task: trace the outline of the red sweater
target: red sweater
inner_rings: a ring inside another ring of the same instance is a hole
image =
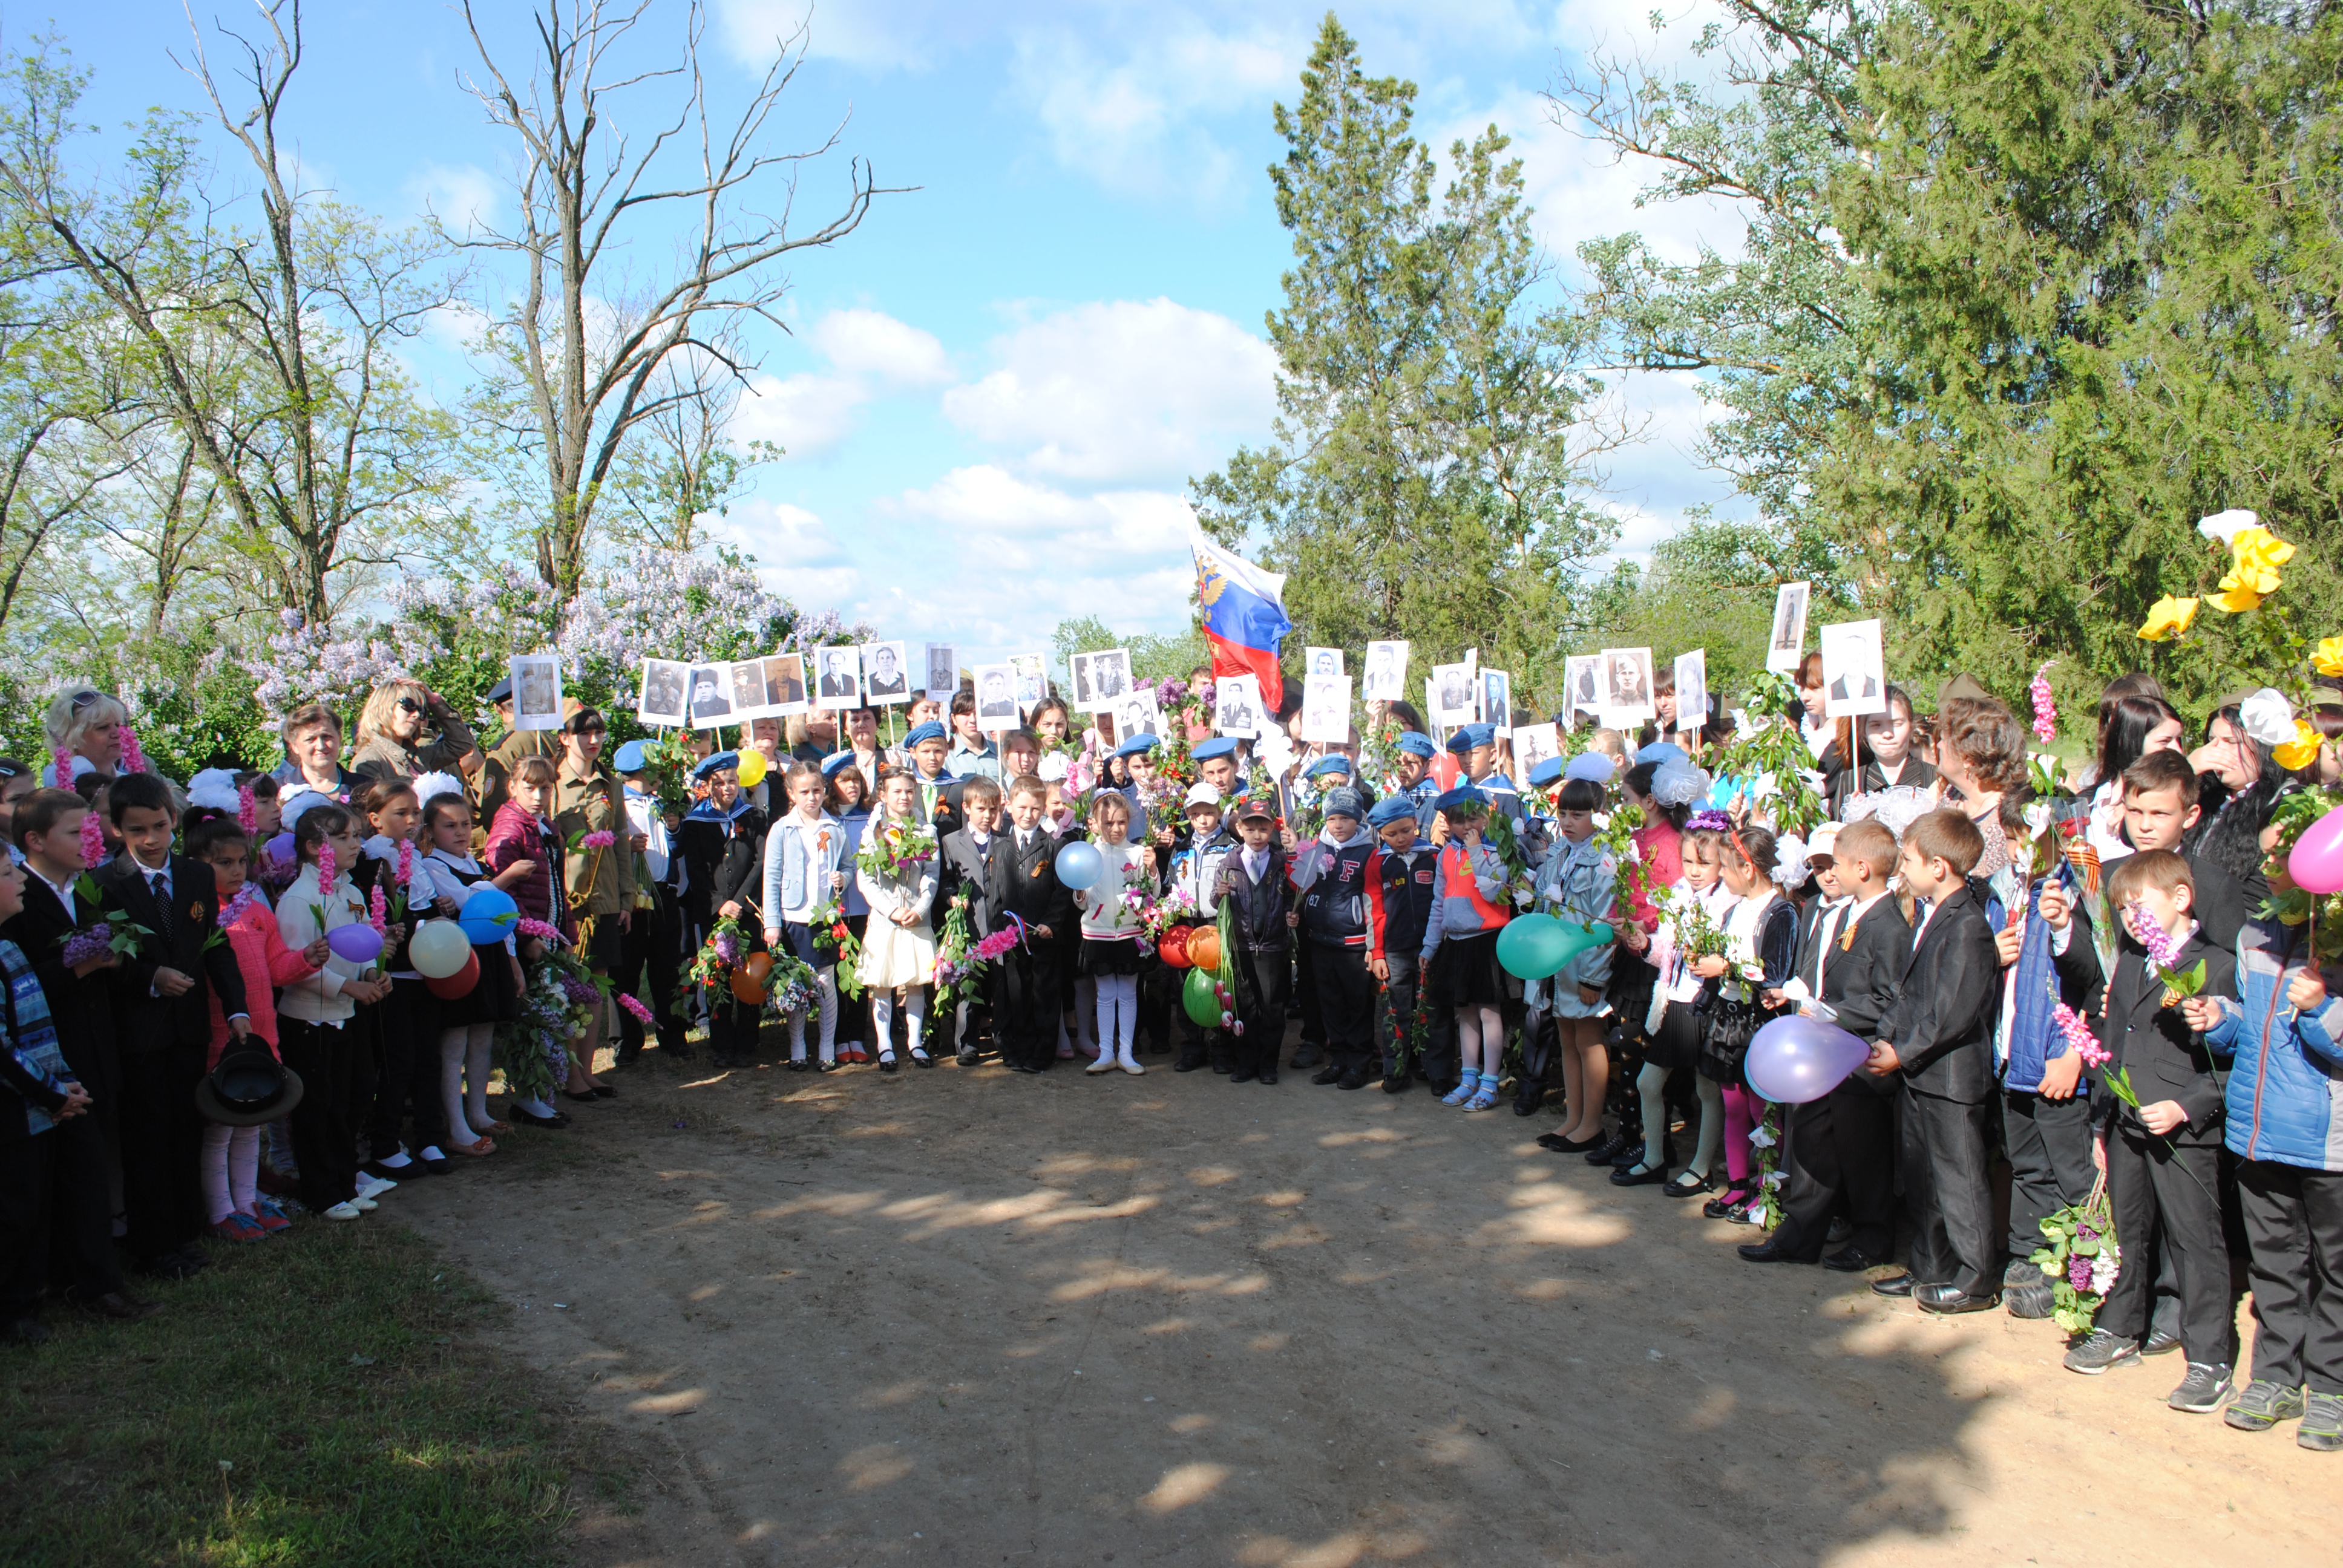
[[[566,899],[556,895],[563,858],[537,817],[515,802],[508,801],[498,809],[488,833],[482,860],[493,879],[518,862],[531,860],[538,862],[538,871],[505,889],[514,900],[521,917],[549,923],[568,936],[575,933]]]
[[[1684,879],[1680,831],[1667,819],[1658,819],[1630,835],[1640,851],[1648,886],[1637,890],[1631,917],[1647,934],[1656,932],[1659,916],[1651,894]]]
[[[243,977],[250,1031],[265,1040],[275,1055],[278,1043],[277,1018],[274,1005],[274,989],[311,978],[317,972],[283,942],[274,912],[256,897],[226,930],[226,940]],[[216,1067],[231,1035],[216,993],[209,999],[210,1035],[206,1069]]]

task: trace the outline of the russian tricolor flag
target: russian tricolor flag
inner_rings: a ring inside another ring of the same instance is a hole
[[[1284,576],[1264,571],[1212,542],[1200,529],[1192,529],[1192,544],[1198,573],[1198,591],[1204,635],[1212,648],[1213,676],[1255,675],[1265,704],[1273,713],[1282,701],[1282,678],[1278,658],[1279,640],[1293,628],[1281,600]]]

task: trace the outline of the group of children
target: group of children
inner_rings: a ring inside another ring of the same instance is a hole
[[[1141,1075],[1149,1050],[1245,1086],[1300,1070],[1339,1090],[1429,1088],[1444,1107],[1563,1112],[1539,1144],[1769,1234],[1738,1249],[1750,1262],[1823,1262],[1930,1312],[2051,1316],[2061,1280],[2097,1306],[2065,1364],[2095,1374],[2185,1350],[2172,1405],[2254,1431],[2295,1419],[2303,1447],[2343,1450],[2343,1026],[2331,952],[2283,869],[2291,839],[2342,799],[2328,756],[2291,769],[2224,703],[2191,755],[2181,719],[2144,676],[2111,683],[2074,794],[2033,799],[2022,723],[1965,676],[1923,720],[1899,689],[1872,719],[1830,720],[1813,657],[1791,712],[1759,719],[1805,743],[1798,789],[1711,776],[1725,727],[1574,735],[1574,752],[1514,774],[1493,726],[1433,736],[1405,704],[1378,705],[1349,744],[1274,749],[1196,729],[1101,743],[1053,699],[1009,735],[979,733],[973,695],[916,710],[900,744],[882,746],[867,710],[724,752],[700,741],[679,802],[644,740],[601,757],[608,726],[590,708],[488,749],[413,682],[368,706],[351,773],[325,709],[287,719],[283,769],[201,776],[186,793],[140,768],[119,703],[84,689],[52,708],[53,783],[0,759],[13,864],[0,879],[9,1045],[0,1072],[22,1110],[0,1117],[8,1332],[34,1338],[45,1284],[113,1316],[145,1315],[115,1260],[167,1276],[201,1267],[200,1241],[261,1241],[298,1212],[356,1219],[390,1183],[494,1151],[494,1134],[615,1093],[591,1071],[596,1045],[691,1055],[698,1023],[719,1067],[755,1062],[765,1017],[783,1018],[790,1070],[979,1065]],[[1775,1106],[1752,1086],[1749,1052],[1769,1024],[1799,1015],[1854,1037],[1863,1060],[1801,1103]],[[2048,1222],[2090,1208],[2102,1181],[2118,1248],[2054,1281],[2036,1261]],[[2251,1380],[2237,1382],[2231,1259],[2245,1260],[2258,1323]],[[460,921],[471,950],[449,970],[446,921]],[[509,1091],[499,1120],[484,1100],[492,1070]]]

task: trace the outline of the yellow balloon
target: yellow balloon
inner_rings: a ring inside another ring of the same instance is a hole
[[[739,757],[737,774],[741,788],[752,788],[764,779],[768,772],[767,759],[760,751],[750,749],[742,751]]]

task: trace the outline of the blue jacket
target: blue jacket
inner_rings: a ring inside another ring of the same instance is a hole
[[[2064,1057],[2069,1048],[2052,1011],[2060,1000],[2078,1009],[2084,1000],[2080,993],[2066,994],[2051,950],[2052,930],[2047,921],[2036,916],[2026,921],[2006,1017],[2006,1057],[2001,1065],[2002,1086],[2006,1091],[2029,1093],[2039,1091],[2047,1061]],[[2044,888],[2054,882],[2066,889],[2079,907],[2082,899],[2070,868],[2062,864],[2056,874],[2040,884]],[[1992,918],[1989,906],[1989,921],[1997,931],[2006,924],[2006,917]],[[2087,924],[2077,927],[2073,940],[2083,941]],[[2087,916],[2078,909],[2077,920],[2087,921]]]
[[[2224,1095],[2227,1147],[2241,1157],[2328,1171],[2343,1171],[2343,968],[2325,966],[2321,974],[2329,993],[2322,1007],[2306,1014],[2292,1010],[2283,995],[2283,986],[2302,972],[2304,932],[2274,921],[2253,920],[2239,930],[2236,980],[2242,1000],[2219,999],[2222,1020],[2202,1037],[2209,1047],[2235,1057]]]
[[[791,847],[802,840],[807,830],[792,810],[773,823],[767,837],[763,866],[764,909],[769,921],[777,925],[786,912],[807,902],[804,870],[805,855],[791,852]],[[825,812],[815,825],[817,847],[814,853],[821,885],[813,890],[812,902],[817,904],[832,900],[829,879],[840,872],[846,860],[847,832],[836,819]]]

